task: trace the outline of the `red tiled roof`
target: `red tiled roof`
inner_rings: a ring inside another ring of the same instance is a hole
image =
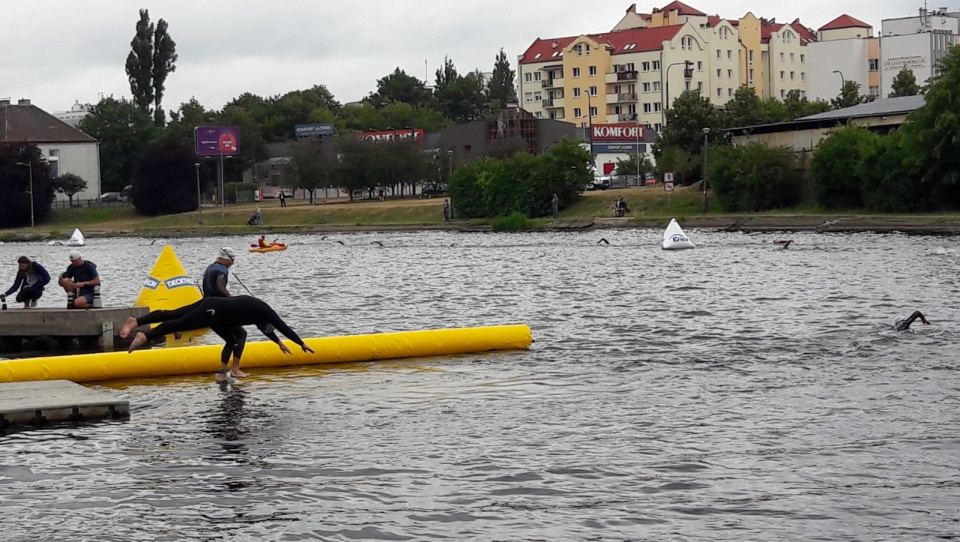
[[[762,20],[761,21],[761,42],[768,42],[772,33],[780,30],[785,25],[781,23],[772,23]]]
[[[32,105],[11,105],[0,107],[0,142],[65,143],[79,143],[96,142],[96,139],[74,128],[46,112]]]
[[[793,29],[797,31],[801,38],[801,42],[805,44],[807,43],[816,42],[817,38],[813,30],[805,26],[801,23],[799,18],[789,24]]]
[[[684,25],[672,25],[668,26],[649,28],[638,28],[600,34],[587,35],[590,39],[607,46],[612,54],[628,53],[660,50],[663,41],[673,39]],[[580,36],[549,39],[537,39],[523,54],[518,64],[544,63],[549,62],[562,62],[562,56],[552,56],[554,52],[561,51]],[[636,47],[626,50],[625,47],[636,43]]]
[[[676,0],[661,8],[661,12],[678,11],[680,15],[688,15],[705,16],[706,14],[687,5],[677,0]]]
[[[872,28],[869,24],[863,22],[848,15],[844,14],[823,26],[819,28],[820,31],[827,30],[849,28]]]

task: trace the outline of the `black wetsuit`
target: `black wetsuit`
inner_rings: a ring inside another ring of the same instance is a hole
[[[919,311],[914,311],[910,316],[905,319],[901,319],[896,321],[894,325],[894,331],[902,331],[908,329],[915,320],[919,318],[922,320],[924,318],[923,314]]]
[[[245,331],[242,338],[237,337],[235,330],[245,325],[255,325],[269,338],[276,343],[281,342],[272,328],[279,331],[286,337],[302,347],[304,342],[277,314],[271,307],[261,300],[250,296],[237,296],[229,298],[209,297],[196,303],[170,311],[157,310],[137,319],[137,326],[159,323],[156,327],[144,332],[145,336],[151,340],[164,335],[209,327],[226,342],[221,357],[222,363],[227,363],[232,352],[235,358],[240,358],[245,345]]]

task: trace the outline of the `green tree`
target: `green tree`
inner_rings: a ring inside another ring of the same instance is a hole
[[[176,51],[176,44],[169,34],[167,22],[161,18],[156,26],[151,24],[148,9],[141,9],[134,38],[131,42],[131,50],[126,61],[126,70],[134,103],[148,115],[152,114],[156,125],[164,125],[165,115],[161,105],[167,76],[175,70],[175,63],[178,58]]]
[[[801,175],[797,169],[794,155],[787,148],[781,147],[770,148],[760,143],[751,143],[744,146],[731,146],[711,147],[710,152],[711,159],[708,165],[709,179],[717,199],[727,212],[757,212],[794,206],[799,203],[801,195]]]
[[[101,100],[79,124],[81,130],[99,141],[100,151],[101,184],[104,191],[120,192],[133,178],[133,166],[145,149],[159,137],[159,131],[149,115],[132,102],[123,99],[117,100],[112,97],[108,97]]]
[[[31,222],[31,202],[32,200],[34,222],[41,223],[47,219],[54,196],[53,184],[49,171],[49,165],[38,147],[32,143],[12,142],[0,142],[0,186],[2,186],[2,197],[0,197],[0,228],[10,228],[29,227]],[[31,172],[33,197],[31,199]]]
[[[432,93],[425,87],[425,82],[409,75],[403,70],[397,67],[394,72],[382,78],[377,81],[377,90],[371,93],[366,100],[378,108],[382,108],[389,104],[398,103],[406,103],[413,107],[432,103]]]
[[[664,173],[673,172],[675,181],[679,185],[690,185],[697,181],[700,177],[700,171],[702,167],[702,160],[698,159],[699,152],[702,152],[702,147],[696,155],[693,155],[681,148],[675,147],[664,147],[657,161],[657,172],[660,179],[664,179]]]
[[[813,157],[808,174],[814,201],[819,205],[827,209],[860,209],[864,204],[860,188],[864,183],[859,166],[864,157],[874,152],[877,142],[877,136],[864,128],[857,126],[845,126],[834,131],[820,144]]]
[[[845,81],[839,96],[831,100],[831,104],[834,109],[840,109],[850,107],[870,101],[869,97],[860,95],[861,86],[857,81]]]
[[[436,80],[435,95],[440,110],[447,119],[464,122],[479,118],[487,111],[487,102],[483,92],[485,86],[482,74],[473,72],[461,77],[450,58],[445,58],[444,66],[436,71]]]
[[[741,86],[736,90],[732,99],[727,102],[724,108],[724,126],[731,128],[753,126],[765,123],[767,121],[761,108],[761,101],[754,88],[745,86]]]
[[[132,204],[142,214],[150,216],[173,214],[196,210],[198,206],[196,194],[196,174],[194,149],[171,140],[161,140],[151,145],[135,164],[131,195]]]
[[[663,153],[663,149],[667,147],[674,147],[682,150],[690,155],[699,155],[703,146],[703,128],[710,128],[715,133],[719,133],[723,125],[723,119],[717,108],[713,106],[709,99],[702,96],[699,90],[684,91],[673,103],[673,105],[665,114],[666,123],[661,133],[661,137],[654,146],[653,153],[658,162]]]
[[[887,96],[890,98],[897,97],[912,96],[920,94],[921,89],[917,83],[916,78],[912,70],[904,67],[894,78],[891,87],[892,92]]]
[[[653,173],[656,169],[649,160],[649,159],[637,152],[629,153],[627,160],[617,159],[616,175],[623,176],[637,176],[639,171],[638,184],[643,185],[643,180],[646,173]]]
[[[165,82],[169,74],[175,71],[178,58],[176,51],[176,44],[168,32],[168,23],[163,19],[159,19],[154,35],[152,66],[152,82],[154,98],[154,120],[157,125],[163,125],[165,121],[165,114],[161,104],[165,90]]]
[[[502,47],[496,58],[491,80],[487,86],[487,98],[493,108],[498,109],[503,109],[510,103],[517,103],[515,72],[511,66]]]
[[[153,36],[156,28],[150,21],[148,9],[139,9],[140,18],[137,23],[135,35],[131,43],[131,50],[126,61],[126,72],[129,80],[133,101],[140,109],[149,114],[154,98],[152,81],[153,47]]]
[[[937,208],[954,209],[960,208],[960,155],[957,151],[957,143],[960,139],[960,47],[955,46],[940,60],[936,74],[930,81],[925,97],[925,105],[909,115],[907,123],[902,127],[906,132],[904,140],[911,147],[910,162],[921,174],[917,188],[934,196]]]
[[[80,176],[70,173],[66,173],[57,177],[52,180],[53,187],[56,192],[63,193],[68,197],[70,207],[73,208],[73,196],[87,189],[88,183]]]
[[[916,212],[936,208],[936,195],[927,195],[926,191],[920,189],[919,174],[910,159],[912,152],[905,140],[905,130],[899,129],[880,137],[871,152],[863,156],[858,169],[858,173],[862,183],[861,192],[864,203],[867,209],[874,212]]]

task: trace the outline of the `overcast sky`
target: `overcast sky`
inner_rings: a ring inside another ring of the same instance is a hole
[[[168,112],[194,96],[206,109],[219,109],[245,91],[269,97],[322,84],[342,103],[357,101],[376,89],[376,81],[398,67],[432,85],[435,71],[448,55],[462,74],[477,69],[491,72],[497,53],[502,47],[515,70],[517,57],[538,37],[548,38],[610,31],[631,4],[630,0],[490,0],[474,2],[399,0],[224,2],[174,0],[134,2],[127,0],[46,0],[42,2],[4,2],[0,11],[0,97],[31,99],[33,104],[51,113],[67,110],[76,101],[94,103],[102,96],[130,97],[124,66],[142,6],[148,9],[152,23],[164,18],[177,45],[176,72],[168,77],[163,105]],[[748,12],[787,23],[798,17],[807,26],[815,29],[845,13],[874,26],[874,35],[879,35],[881,19],[917,15],[923,0],[808,0],[792,3],[763,0],[690,0],[687,4],[706,13],[734,19]],[[637,3],[638,13],[666,5],[668,0]],[[941,0],[928,5],[957,11],[959,0]]]

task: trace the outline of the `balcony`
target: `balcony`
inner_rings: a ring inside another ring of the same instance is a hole
[[[638,77],[638,70],[630,70],[628,71],[620,71],[616,73],[616,81],[625,81],[636,80]]]
[[[550,98],[542,100],[542,107],[549,109],[561,109],[564,107],[563,98]]]
[[[637,121],[638,117],[637,113],[619,113],[618,116],[618,122],[633,122]]]
[[[553,78],[549,79],[545,79],[541,81],[542,88],[558,88],[563,86],[563,82],[562,78]]]
[[[629,93],[610,94],[614,99],[614,103],[633,102],[637,100],[637,93],[633,92],[627,92]]]

